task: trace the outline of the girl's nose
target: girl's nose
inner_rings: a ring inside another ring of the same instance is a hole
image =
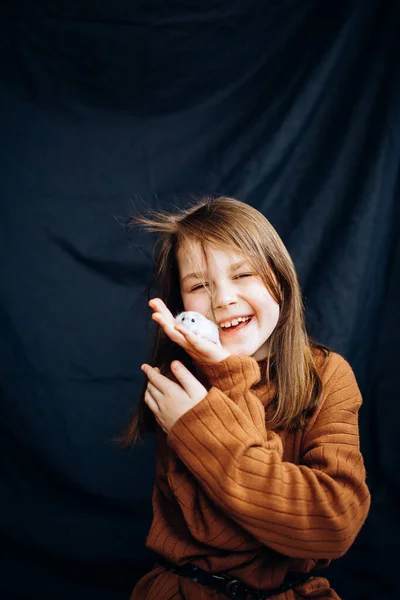
[[[237,297],[236,292],[233,286],[222,282],[218,283],[220,284],[215,285],[213,299],[214,308],[223,308],[236,303],[237,301]]]

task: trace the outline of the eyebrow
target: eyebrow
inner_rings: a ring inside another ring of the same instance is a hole
[[[201,278],[206,279],[206,278],[203,273],[197,272],[193,272],[184,276],[181,280],[181,282],[182,282],[190,278],[201,279]],[[232,272],[239,270],[243,265],[248,264],[248,260],[241,260],[234,263],[230,266],[229,271]]]

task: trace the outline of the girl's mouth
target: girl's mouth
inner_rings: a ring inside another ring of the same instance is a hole
[[[219,327],[220,335],[228,336],[232,335],[241,330],[247,327],[252,320],[253,316],[251,316],[244,322],[240,322],[236,325],[232,324],[231,326],[227,327]]]

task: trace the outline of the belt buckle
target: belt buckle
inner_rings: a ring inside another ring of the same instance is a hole
[[[256,600],[256,596],[254,594],[244,587],[243,591],[237,590],[236,586],[244,585],[238,580],[234,579],[228,582],[225,587],[225,591],[229,597],[235,600]]]
[[[240,597],[236,594],[236,590],[235,588],[239,582],[237,579],[232,579],[226,583],[225,590],[228,595],[232,598],[238,598]]]
[[[189,571],[191,579],[195,582],[199,582],[199,575],[200,571],[198,566],[194,565],[190,565],[187,570]]]

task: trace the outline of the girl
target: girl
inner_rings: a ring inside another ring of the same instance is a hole
[[[160,556],[153,570],[137,583],[130,600],[225,600],[230,597],[244,600],[317,598],[339,599],[319,570],[348,551],[366,518],[371,503],[359,446],[358,413],[361,403],[360,392],[349,364],[340,356],[308,340],[304,324],[301,294],[293,263],[278,234],[262,214],[238,200],[223,197],[213,200],[205,199],[185,211],[138,219],[147,229],[159,233],[156,257],[160,296],[150,301],[154,319],[159,325],[151,363],[142,365],[148,385],[127,434],[127,441],[134,442],[154,425],[157,435],[157,460],[153,504],[154,517],[146,544]],[[183,310],[199,312],[219,325],[221,346],[206,340],[175,324],[174,316]]]

